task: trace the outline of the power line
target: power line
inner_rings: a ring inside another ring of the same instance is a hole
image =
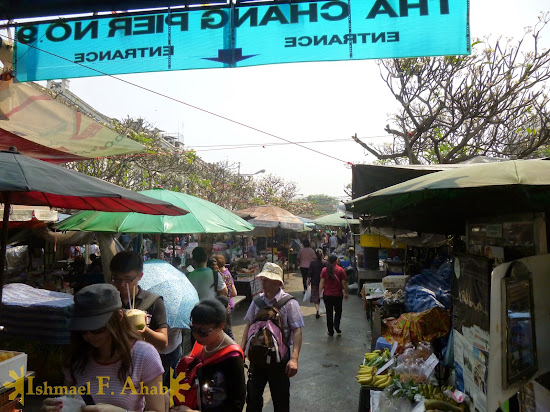
[[[343,163],[347,165],[353,165],[353,163],[348,161],[343,160],[334,156],[289,140],[268,132],[216,113],[210,111],[183,101],[167,95],[131,82],[106,73],[91,67],[75,62],[51,52],[44,50],[32,45],[27,44],[25,45],[50,55],[90,70],[102,75],[107,76],[119,81],[141,89],[165,98],[197,110],[249,129],[283,141],[289,144],[291,144]],[[0,36],[11,40],[7,35],[0,34]],[[17,42],[17,39],[12,41]]]
[[[284,142],[280,143],[274,142],[268,142],[264,143],[238,143],[234,144],[214,145],[189,145],[196,150],[196,148],[215,148],[219,150],[225,148],[229,149],[236,148],[250,148],[268,146],[275,146],[286,145],[291,144]],[[338,139],[333,139],[322,140],[302,141],[298,141],[294,143],[304,144],[323,143],[351,142],[354,142],[353,139],[347,138],[342,138]],[[389,137],[386,135],[382,135],[378,136],[371,136],[358,138],[361,139],[367,139],[382,138]]]

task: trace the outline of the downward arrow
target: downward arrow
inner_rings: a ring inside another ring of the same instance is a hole
[[[257,56],[255,55],[242,56],[242,51],[241,47],[236,49],[218,49],[218,58],[202,58],[206,60],[217,61],[226,64],[233,64],[246,59]]]

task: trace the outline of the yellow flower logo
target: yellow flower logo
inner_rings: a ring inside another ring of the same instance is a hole
[[[13,382],[4,382],[3,386],[7,388],[12,388],[16,389],[9,395],[9,400],[13,400],[20,395],[20,404],[24,405],[24,368],[22,365],[20,369],[21,374],[19,377],[16,372],[10,369],[9,375],[13,380]]]
[[[175,379],[174,376],[174,370],[170,367],[170,407],[174,406],[174,395],[178,400],[178,401],[183,403],[185,400],[185,396],[179,392],[182,390],[188,390],[192,387],[187,383],[183,384],[181,383],[185,377],[185,373],[181,371]]]

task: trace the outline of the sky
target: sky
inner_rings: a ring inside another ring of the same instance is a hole
[[[211,69],[124,75],[115,76],[127,81],[156,91],[186,103],[185,105],[109,77],[70,79],[70,90],[96,109],[112,118],[140,117],[167,133],[180,135],[180,141],[189,149],[195,149],[200,157],[209,162],[226,161],[240,163],[240,173],[251,174],[263,169],[298,184],[298,197],[314,194],[327,194],[341,199],[345,196],[344,187],[351,182],[351,169],[348,163],[372,163],[375,159],[350,138],[355,134],[368,143],[382,143],[389,140],[383,129],[388,122],[388,117],[397,107],[387,87],[380,78],[376,60],[282,64],[232,69]],[[534,25],[541,11],[550,9],[549,0],[527,0],[520,2],[509,0],[470,0],[470,33],[472,39],[488,35],[521,37],[524,27]],[[305,145],[330,156],[325,156],[282,141],[272,135],[294,142],[333,141],[322,143],[310,143]],[[263,131],[267,134],[228,121],[196,109],[192,105]],[[238,145],[261,144],[266,147],[227,149],[220,150],[220,145]],[[547,27],[545,40],[547,46],[550,32]]]

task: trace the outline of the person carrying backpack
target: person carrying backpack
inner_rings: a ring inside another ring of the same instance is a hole
[[[298,301],[281,289],[284,285],[282,269],[276,264],[267,262],[258,276],[262,282],[263,292],[251,304],[245,317],[246,323],[241,344],[250,363],[247,386],[247,412],[261,411],[263,407],[263,393],[268,382],[275,412],[289,411],[290,387],[290,378],[298,372],[298,360],[302,342],[302,332],[301,328],[305,326]]]
[[[222,277],[219,273],[215,273],[211,268],[207,266],[208,261],[208,257],[203,247],[195,247],[192,252],[193,264],[195,269],[187,275],[189,280],[193,285],[197,291],[200,300],[207,298],[215,298],[216,295],[227,296],[227,287]]]
[[[181,378],[179,391],[173,398],[175,405],[169,412],[187,412],[199,410],[203,412],[241,412],[245,402],[245,394],[244,355],[240,346],[223,331],[227,315],[226,309],[221,302],[214,298],[207,298],[199,302],[193,309],[191,313],[191,330],[196,340],[190,356],[182,357],[176,369],[176,376]]]

